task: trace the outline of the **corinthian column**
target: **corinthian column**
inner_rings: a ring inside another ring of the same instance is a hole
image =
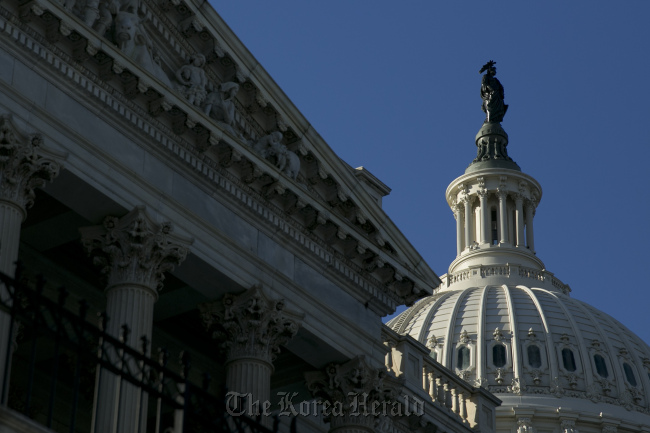
[[[226,386],[228,391],[244,394],[249,403],[260,402],[260,404],[270,400],[270,377],[273,371],[273,361],[280,350],[279,346],[287,343],[297,332],[303,316],[284,309],[284,300],[270,299],[265,295],[260,286],[256,285],[240,295],[226,294],[222,301],[199,305],[206,328],[213,332],[213,336],[222,341],[226,354]]]
[[[319,371],[304,373],[308,388],[316,398],[322,402],[324,416],[330,420],[330,433],[375,433],[375,423],[379,415],[409,415],[409,409],[398,398],[404,382],[397,379],[388,374],[385,369],[373,368],[366,363],[364,356],[358,356],[343,364],[330,364],[325,371]]]
[[[130,330],[126,343],[139,350],[142,337],[151,340],[153,321],[153,309],[164,279],[164,272],[171,270],[185,259],[191,240],[172,235],[170,222],[159,224],[152,220],[143,207],[138,207],[121,218],[108,216],[101,226],[80,228],[83,246],[93,258],[95,263],[102,266],[102,271],[107,277],[108,283],[105,290],[107,301],[106,311],[108,316],[107,333],[119,337],[122,326],[126,324]],[[96,397],[94,419],[94,432],[146,432],[147,399],[139,399],[140,392],[136,388],[110,373],[102,372],[99,383],[99,393]],[[110,350],[109,357],[114,356]]]
[[[15,263],[18,257],[21,225],[26,216],[26,212],[33,204],[35,196],[34,189],[52,181],[59,173],[60,166],[53,158],[58,155],[42,147],[42,139],[40,135],[28,135],[18,129],[10,115],[0,115],[0,272],[14,277]],[[11,321],[9,315],[0,310],[0,403],[3,403],[8,392],[8,383],[11,357],[10,334]],[[8,291],[4,286],[0,286],[0,299],[4,305],[12,305]]]

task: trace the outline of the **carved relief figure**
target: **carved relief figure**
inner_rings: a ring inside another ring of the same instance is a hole
[[[226,82],[219,85],[217,91],[209,93],[205,99],[203,107],[205,114],[216,120],[218,122],[222,123],[224,127],[232,133],[235,134],[233,127],[235,116],[235,110],[234,99],[239,89],[239,84],[232,82]]]
[[[171,87],[169,79],[162,69],[161,65],[157,62],[152,41],[148,36],[138,16],[132,13],[121,11],[117,13],[115,20],[115,38],[119,48],[125,55],[129,57],[136,63],[151,73],[164,83]]]
[[[263,137],[252,145],[253,149],[266,159],[274,157],[276,167],[292,179],[296,179],[300,169],[300,160],[297,154],[291,151],[289,151],[285,145],[281,143],[283,136],[281,132],[275,131],[268,135]]]
[[[496,77],[496,71],[495,62],[491,60],[480,69],[479,73],[487,72],[482,78],[480,94],[483,101],[482,106],[482,111],[486,113],[486,119],[484,123],[498,123],[502,121],[509,105],[504,105],[504,88]]]
[[[193,54],[190,59],[190,63],[179,68],[176,74],[176,78],[184,87],[180,89],[183,94],[188,100],[190,104],[196,105],[200,106],[207,94],[206,87],[208,83],[207,77],[203,69],[206,59],[202,54]]]

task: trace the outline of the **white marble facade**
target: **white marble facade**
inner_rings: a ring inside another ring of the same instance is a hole
[[[441,281],[382,211],[381,198],[391,190],[363,168],[353,169],[343,164],[263,70],[250,55],[208,4],[193,0],[92,1],[11,0],[0,4],[0,112],[7,125],[1,144],[32,145],[39,136],[33,159],[48,162],[35,181],[22,172],[29,184],[20,203],[3,188],[3,227],[0,257],[12,259],[1,269],[8,273],[17,256],[32,275],[43,273],[50,282],[45,292],[56,297],[53,287],[65,283],[73,300],[87,299],[92,313],[107,310],[115,322],[109,322],[108,332],[119,334],[119,322],[126,322],[136,334],[126,341],[137,348],[139,336],[151,337],[151,346],[192,351],[195,370],[211,373],[213,393],[224,387],[278,403],[280,393],[296,392],[299,400],[312,400],[320,388],[307,379],[337,368],[343,385],[329,393],[368,390],[422,402],[424,415],[378,416],[360,422],[344,413],[330,424],[314,417],[305,417],[303,431],[493,431],[498,398],[465,382],[432,360],[426,347],[383,326],[382,317],[433,292]],[[86,416],[98,422],[97,431],[135,431],[146,422],[135,412],[123,411],[116,417],[115,404],[126,407],[139,398],[136,390],[126,388],[113,402],[88,399]],[[37,427],[5,407],[0,407],[0,428],[15,432]],[[26,365],[15,361],[6,387],[10,403],[23,392],[17,379]],[[378,380],[360,385],[345,371],[359,371]],[[26,346],[18,337],[10,346],[19,360]],[[100,382],[100,394],[110,397],[116,390]],[[3,164],[23,164],[2,151]],[[64,415],[55,415],[57,425],[65,429]],[[4,330],[0,343],[12,339]],[[34,407],[36,425],[43,418]]]

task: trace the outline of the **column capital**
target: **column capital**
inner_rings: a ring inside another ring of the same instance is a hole
[[[373,368],[366,361],[364,356],[358,356],[343,364],[331,364],[323,371],[306,372],[305,376],[308,388],[314,396],[328,402],[333,409],[340,409],[338,414],[331,410],[332,416],[330,417],[331,427],[330,431],[340,427],[355,425],[368,427],[373,432],[374,418],[381,410],[382,402],[397,401],[403,386],[403,380],[397,379],[387,373],[386,368]]]
[[[243,293],[238,295],[228,294],[220,301],[198,305],[204,323],[208,331],[212,331],[213,338],[223,341],[223,347],[226,351],[227,362],[233,361],[244,358],[252,358],[271,364],[280,351],[279,346],[285,344],[296,335],[304,316],[295,312],[285,310],[285,301],[281,299],[271,299],[265,295],[260,285],[255,285]]]
[[[23,131],[17,126],[10,114],[1,114],[0,119],[0,200],[10,202],[22,210],[24,218],[27,209],[33,205],[35,194],[34,189],[52,181],[59,174],[60,165],[55,159],[60,158],[65,158],[65,154],[53,151],[44,147],[42,138],[40,134],[30,134]]]
[[[143,206],[138,206],[121,218],[110,216],[106,217],[102,225],[80,228],[82,243],[89,255],[93,256],[94,263],[102,267],[102,272],[108,276],[107,290],[113,287],[123,285],[136,285],[145,287],[157,294],[157,290],[161,289],[164,278],[164,272],[172,271],[174,267],[184,261],[187,255],[189,246],[193,240],[173,234],[170,222],[157,223],[152,219]]]
[[[496,190],[495,194],[500,201],[506,199],[508,195],[508,192],[505,187],[501,187],[501,186]]]

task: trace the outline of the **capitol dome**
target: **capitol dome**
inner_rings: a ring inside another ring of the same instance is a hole
[[[542,194],[540,183],[521,170],[507,154],[508,136],[499,123],[508,105],[497,105],[499,122],[489,122],[494,91],[483,105],[487,118],[476,137],[477,155],[463,175],[453,181],[446,190],[446,199],[456,218],[457,256],[433,294],[391,320],[387,325],[400,334],[410,336],[429,347],[431,357],[473,385],[480,386],[497,395],[503,402],[497,411],[497,432],[510,432],[650,432],[650,347],[614,318],[583,302],[570,297],[570,288],[547,270],[535,253],[533,219]],[[500,85],[493,72],[485,82],[498,89]]]

